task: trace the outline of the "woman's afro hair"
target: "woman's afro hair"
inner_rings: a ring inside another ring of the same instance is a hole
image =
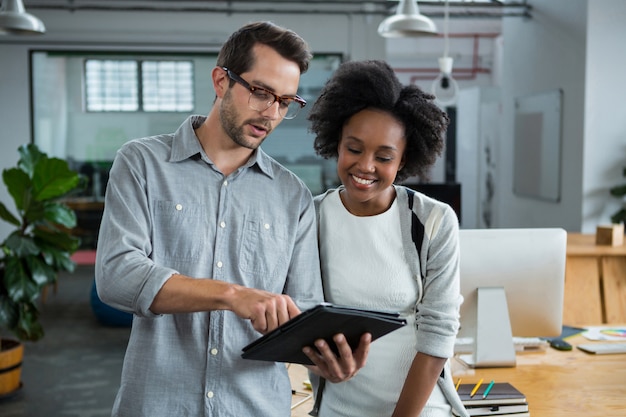
[[[404,167],[397,174],[396,181],[399,182],[411,176],[417,176],[424,180],[429,179],[429,169],[444,150],[445,134],[449,121],[448,116],[434,102],[434,96],[423,91],[418,87],[413,85],[403,86],[392,69],[386,62],[379,60],[363,60],[342,63],[325,85],[309,114],[308,119],[311,123],[309,130],[315,135],[314,147],[317,154],[328,159],[338,157],[338,147],[344,124],[355,114],[367,108],[378,109],[393,115],[404,126],[406,143]]]

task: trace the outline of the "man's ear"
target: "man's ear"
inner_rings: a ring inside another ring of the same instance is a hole
[[[227,74],[226,71],[219,67],[215,67],[212,71],[212,78],[214,90],[217,97],[222,98],[229,87],[230,79]]]

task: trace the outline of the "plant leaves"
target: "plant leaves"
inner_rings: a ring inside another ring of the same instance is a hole
[[[5,294],[0,294],[0,328],[14,328],[17,322],[18,318],[17,305]]]
[[[32,182],[27,173],[17,168],[11,168],[3,170],[3,180],[7,187],[8,192],[12,197],[18,210],[23,210],[26,204],[28,204],[30,194],[29,190],[32,186]]]
[[[41,152],[35,144],[26,144],[28,145],[23,145],[18,148],[18,153],[20,154],[20,158],[17,165],[19,169],[25,172],[31,178],[33,177],[33,173],[36,165],[38,161],[42,158],[47,158],[47,155]]]
[[[626,223],[626,208],[622,208],[615,213],[611,216],[611,220],[613,224]]]
[[[36,238],[36,243],[42,252],[51,252],[66,251],[72,253],[77,250],[80,242],[80,239],[65,232],[57,230],[53,231],[49,229],[37,228],[33,231]]]
[[[24,211],[23,216],[26,222],[30,224],[41,222],[45,219],[45,208],[44,203],[39,201],[35,201],[31,199],[29,202],[24,204]]]
[[[40,287],[31,280],[20,259],[14,256],[5,258],[5,282],[7,286],[7,292],[9,297],[14,301],[18,303],[28,302],[36,299],[39,295]]]
[[[69,234],[66,229],[70,229],[76,226],[76,213],[68,207],[54,200],[64,196],[78,187],[85,177],[70,169],[66,161],[56,158],[50,158],[33,144],[21,146],[18,150],[20,157],[16,167],[4,170],[2,176],[9,194],[14,200],[17,211],[16,217],[0,201],[0,218],[17,227],[2,243],[0,254],[5,256],[0,261],[4,270],[0,269],[0,328],[6,328],[21,340],[36,341],[44,335],[36,303],[44,286],[54,283],[60,270],[73,271],[76,265],[71,259],[71,254],[78,249],[80,239]]]
[[[19,313],[17,322],[14,331],[19,339],[29,341],[36,341],[40,339],[45,335],[41,324],[38,320],[39,313],[35,304],[33,303],[21,303],[19,306]]]
[[[15,231],[7,238],[5,242],[5,246],[16,256],[20,257],[24,257],[30,255],[35,255],[39,254],[40,250],[33,238],[26,236],[20,235],[19,231]]]
[[[61,159],[55,158],[41,158],[37,163],[33,175],[33,187],[35,200],[40,201],[56,198],[62,196],[77,187],[79,183],[79,175],[74,171],[69,168],[67,162]]]
[[[6,207],[1,201],[0,203],[0,218],[1,218],[9,223],[19,227],[21,224],[20,220],[15,217]]]
[[[617,186],[610,188],[610,194],[616,197],[618,197],[625,196],[626,194],[626,184],[624,185]]]
[[[43,261],[37,256],[30,256],[25,258],[31,278],[39,287],[41,289],[46,285],[55,283],[57,278],[57,273],[54,268]]]
[[[56,203],[47,203],[44,208],[45,212],[44,217],[48,222],[61,225],[69,229],[76,227],[76,221],[77,221],[75,212],[64,204]]]

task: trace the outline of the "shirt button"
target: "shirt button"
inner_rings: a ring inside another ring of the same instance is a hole
[[[183,208],[181,204],[176,204],[175,209],[178,211],[182,210],[182,208]]]
[[[220,261],[217,262],[217,267],[220,268],[223,266],[223,263]]]
[[[213,354],[214,356],[218,354],[218,350],[216,348],[213,348],[213,350],[212,348],[210,352],[212,356]]]
[[[214,397],[214,393],[212,391],[208,391],[210,392],[206,392],[208,393],[206,394],[208,398],[212,398]]]
[[[265,229],[268,230],[270,229],[270,225],[267,223],[265,223],[264,226]]]
[[[220,221],[220,226],[221,228],[225,228],[226,224],[223,220],[221,223]]]
[[[228,180],[226,180],[223,182],[223,186],[227,186],[228,184]]]

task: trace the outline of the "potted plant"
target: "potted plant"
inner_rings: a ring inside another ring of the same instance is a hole
[[[614,224],[626,223],[626,200],[624,200],[626,197],[626,184],[622,184],[610,188],[610,194],[615,197],[621,198],[623,202],[622,207],[611,216],[611,222]],[[626,167],[623,167],[623,176],[626,177]]]
[[[20,159],[15,167],[2,171],[2,179],[15,204],[16,216],[0,201],[0,218],[16,228],[0,244],[0,396],[9,394],[19,389],[24,341],[38,341],[44,334],[39,318],[38,300],[42,291],[46,286],[56,283],[58,271],[74,271],[75,265],[70,256],[79,248],[79,239],[71,235],[69,230],[76,226],[76,214],[59,200],[83,184],[82,176],[69,168],[66,161],[56,158],[50,158],[33,143],[19,147]],[[18,340],[1,337],[11,333]]]

